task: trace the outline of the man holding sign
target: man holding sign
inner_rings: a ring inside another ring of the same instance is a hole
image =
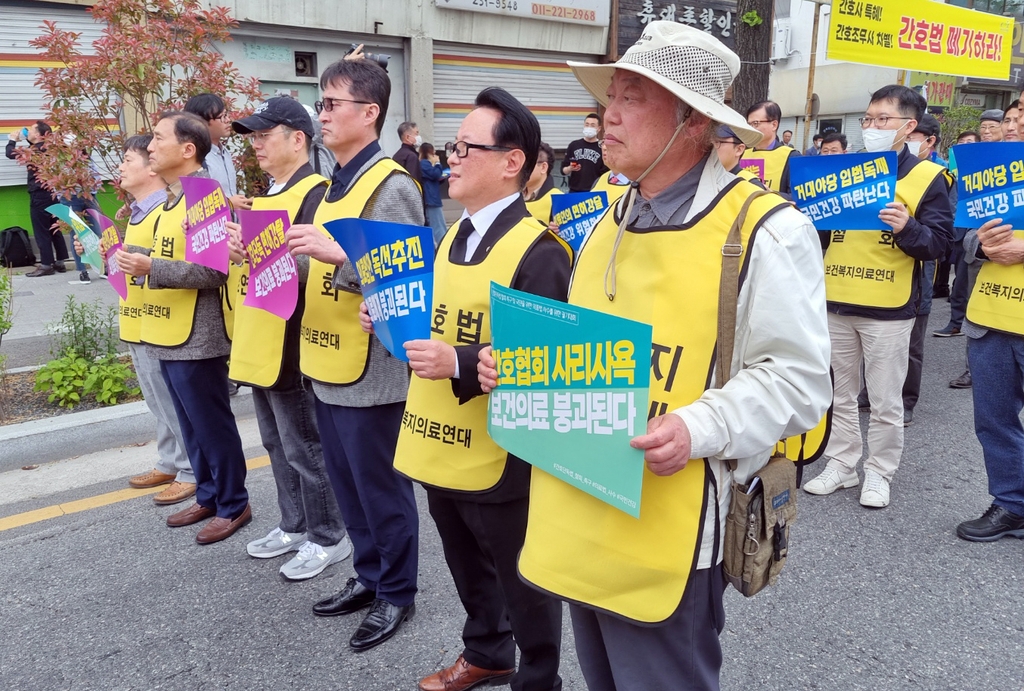
[[[456,142],[446,145],[451,166],[450,195],[466,207],[455,233],[449,231],[439,246],[435,271],[433,336],[428,340],[413,340],[404,345],[414,372],[395,459],[395,470],[425,485],[430,512],[440,533],[446,559],[468,617],[463,630],[464,650],[454,665],[420,681],[420,691],[461,691],[485,682],[498,683],[512,678],[513,689],[545,691],[561,688],[558,670],[561,635],[561,602],[527,586],[517,576],[516,559],[525,537],[531,467],[502,450],[487,434],[488,403],[477,377],[478,352],[490,339],[490,281],[564,302],[568,286],[572,254],[565,243],[532,216],[520,193],[537,161],[541,128],[531,112],[507,92],[494,86],[481,92],[459,129]],[[515,672],[516,645],[521,651],[520,668]]]
[[[208,544],[228,538],[253,518],[245,487],[246,467],[241,442],[229,401],[227,358],[232,347],[226,335],[220,290],[227,280],[227,273],[187,261],[185,226],[188,204],[182,192],[182,178],[205,177],[201,163],[211,145],[207,125],[196,115],[179,111],[165,112],[156,125],[149,151],[152,168],[169,184],[172,195],[157,220],[150,254],[118,252],[115,257],[119,267],[128,275],[147,278],[140,337],[151,356],[161,362],[161,370],[171,395],[197,483],[196,504],[167,518],[168,527],[188,526],[212,518],[196,535],[198,544]]]
[[[834,374],[834,411],[832,435],[825,452],[830,459],[824,472],[804,485],[806,492],[822,495],[860,484],[855,468],[864,452],[856,397],[861,389],[860,368],[862,360],[871,408],[865,478],[859,501],[865,507],[881,508],[890,504],[890,482],[901,460],[904,432],[903,386],[907,376],[909,344],[921,298],[922,263],[945,256],[954,237],[949,195],[951,179],[943,167],[916,157],[907,145],[909,136],[923,119],[927,103],[921,95],[906,86],[890,85],[875,92],[861,121],[865,146],[869,153],[899,152],[895,198],[877,216],[888,230],[836,230],[823,235],[829,328],[832,345],[831,361]]]
[[[300,103],[289,97],[274,97],[259,105],[251,116],[231,123],[235,132],[248,136],[261,169],[272,177],[274,184],[265,194],[252,199],[251,210],[238,209],[242,225],[228,224],[232,234],[232,260],[242,264],[242,275],[234,299],[235,321],[229,369],[230,380],[251,386],[260,434],[271,461],[282,519],[268,535],[246,545],[249,556],[269,559],[296,550],[298,554],[280,567],[280,575],[293,581],[316,577],[329,565],[342,560],[352,552],[328,478],[315,419],[314,397],[310,388],[302,385],[298,350],[309,257],[290,257],[284,238],[285,224],[310,223],[325,193],[328,181],[312,171],[307,155],[314,133],[311,118]],[[270,290],[284,291],[284,274],[294,267],[292,301],[274,312],[248,304],[270,273]]]
[[[348,643],[355,651],[365,651],[390,639],[413,614],[418,572],[418,519],[412,483],[394,471],[393,460],[409,381],[407,365],[388,353],[377,337],[363,333],[360,323],[361,288],[357,271],[323,224],[338,218],[359,218],[423,226],[424,218],[422,198],[414,180],[400,165],[384,155],[378,142],[390,99],[391,85],[387,72],[373,61],[360,59],[336,61],[321,74],[322,101],[316,102],[324,143],[338,159],[327,194],[316,210],[313,223],[292,225],[287,234],[290,252],[311,257],[299,343],[300,371],[313,382],[316,413],[326,466],[354,549],[353,564],[356,574],[339,593],[314,605],[317,616],[343,615],[371,609]]]
[[[569,601],[580,666],[590,690],[718,689],[722,655],[718,636],[724,625],[721,541],[734,478],[743,483],[766,463],[777,440],[808,431],[817,425],[829,404],[828,339],[819,244],[809,221],[782,198],[725,171],[712,147],[716,124],[726,124],[748,145],[758,144],[762,135],[724,104],[725,93],[740,69],[740,59],[709,34],[675,22],[653,21],[617,63],[606,65],[569,63],[581,83],[605,106],[607,165],[639,183],[620,202],[621,214],[607,214],[593,230],[574,267],[568,303],[653,324],[648,433],[632,439],[632,447],[646,451],[639,519],[547,473],[532,473],[527,537],[519,561],[520,574],[535,586]],[[742,257],[744,269],[738,292],[734,355],[724,366],[732,378],[724,388],[709,388],[716,362],[719,292],[724,253]],[[493,356],[481,352],[480,376],[485,391],[497,385]],[[734,241],[733,224],[744,215]]]

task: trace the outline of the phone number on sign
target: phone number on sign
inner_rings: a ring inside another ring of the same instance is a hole
[[[532,3],[531,8],[532,14],[537,15],[582,21],[595,22],[597,18],[595,10],[587,10],[561,6],[555,6],[544,4]]]

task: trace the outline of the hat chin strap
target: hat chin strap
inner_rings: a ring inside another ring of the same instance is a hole
[[[625,206],[604,278],[604,289],[609,301],[614,301],[616,293],[616,273],[615,260],[639,191],[640,184],[654,168],[658,166],[671,148],[689,118],[687,115],[678,125],[669,141],[658,156],[636,180],[631,182],[628,190],[617,206],[621,208]]]

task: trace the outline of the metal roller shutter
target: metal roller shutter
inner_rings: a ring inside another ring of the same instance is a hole
[[[38,68],[50,66],[38,59],[39,51],[28,42],[41,34],[43,20],[55,21],[59,28],[81,33],[80,44],[87,52],[91,52],[91,44],[102,35],[102,25],[95,22],[84,8],[39,3],[25,4],[3,4],[0,8],[0,25],[3,29],[0,45],[0,91],[4,96],[0,101],[0,133],[5,134],[17,128],[26,126],[43,117],[46,106],[43,93],[34,83]],[[24,168],[5,158],[0,158],[0,186],[24,185],[26,176]],[[6,139],[0,136],[0,140],[6,145]]]
[[[434,136],[437,142],[454,141],[461,120],[470,109],[477,94],[486,87],[495,86],[504,88],[530,108],[540,122],[543,140],[556,149],[564,149],[571,141],[580,138],[584,116],[597,109],[596,100],[578,83],[565,61],[597,62],[593,56],[585,56],[499,49],[469,48],[462,45],[435,43],[433,61],[434,91]]]

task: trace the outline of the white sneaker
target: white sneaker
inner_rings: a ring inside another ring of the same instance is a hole
[[[850,473],[845,473],[836,468],[827,468],[815,478],[807,482],[803,485],[803,489],[807,492],[816,495],[828,495],[842,488],[851,488],[859,485],[859,479],[855,471]]]
[[[333,546],[323,547],[311,541],[304,542],[297,555],[280,568],[280,572],[283,577],[290,580],[303,580],[315,577],[325,570],[327,566],[341,561],[350,556],[352,552],[352,545],[347,535],[338,544]]]
[[[276,527],[265,537],[249,542],[246,549],[249,555],[256,558],[272,558],[300,548],[306,540],[306,533],[287,533]]]
[[[865,469],[865,480],[860,497],[860,504],[865,507],[882,508],[888,506],[890,499],[890,488],[889,481],[873,470]]]

